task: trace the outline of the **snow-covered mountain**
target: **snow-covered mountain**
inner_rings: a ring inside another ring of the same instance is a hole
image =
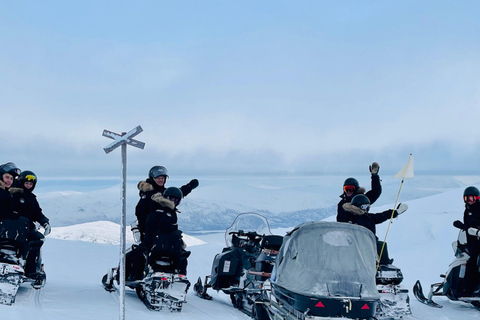
[[[2,319],[46,319],[50,320],[69,319],[119,319],[119,298],[117,294],[105,292],[100,284],[100,279],[107,269],[118,264],[119,252],[118,242],[120,230],[118,225],[102,221],[65,227],[54,227],[44,246],[43,257],[47,274],[47,285],[39,291],[35,291],[27,284],[23,284],[18,292],[16,304],[12,306],[0,306]],[[413,315],[404,319],[439,320],[478,319],[480,313],[469,305],[459,302],[454,302],[442,297],[435,298],[444,308],[434,309],[417,302],[411,293],[411,289],[418,278],[428,291],[429,284],[440,281],[439,275],[447,270],[448,265],[453,259],[452,242],[456,240],[458,231],[452,225],[453,220],[462,218],[464,205],[462,200],[463,186],[454,188],[454,184],[472,184],[476,179],[446,179],[446,181],[436,178],[428,183],[433,190],[424,190],[436,194],[407,201],[410,209],[392,222],[387,239],[390,256],[395,259],[394,264],[402,269],[405,277],[403,284],[410,290],[411,304]],[[131,290],[127,289],[126,296],[126,319],[151,319],[160,317],[164,319],[196,319],[200,320],[221,319],[250,319],[232,307],[228,296],[222,293],[211,292],[213,301],[204,301],[189,291],[186,304],[180,314],[148,311]],[[189,258],[188,275],[192,281],[210,274],[213,257],[225,246],[223,232],[205,231],[185,235],[186,241],[193,255]],[[412,187],[416,178],[406,181],[400,196],[401,201],[415,190],[421,190],[418,182],[416,188]],[[383,240],[388,224],[387,222],[377,227],[377,236]],[[381,211],[391,207],[391,203],[372,207],[371,212]],[[292,228],[278,228],[271,230],[276,234],[283,234]],[[43,197],[42,202],[45,209],[50,210],[45,204],[47,197]],[[388,193],[383,193],[382,198],[387,197]],[[333,216],[326,220],[335,220]],[[193,196],[190,201],[194,202]]]
[[[264,214],[269,220],[272,227],[285,227],[308,220],[319,220],[335,214],[345,176],[316,176],[314,177],[245,177],[199,178],[200,186],[184,199],[180,207],[179,222],[185,231],[214,230],[222,230],[228,227],[238,213],[254,211]],[[85,181],[81,180],[81,184],[75,181],[65,181],[61,191],[42,188],[42,182],[37,187],[37,195],[45,213],[50,219],[53,226],[62,226],[97,221],[105,221],[120,222],[121,208],[120,196],[121,190],[120,184],[115,185],[112,180],[110,188],[97,189],[93,187],[89,189],[85,187]],[[480,182],[480,177],[424,176],[420,176],[413,179],[407,179],[400,200],[406,201],[424,197],[454,188],[463,187],[469,184]],[[382,176],[383,196],[377,201],[377,205],[386,204],[393,205],[401,181],[390,176]],[[127,183],[127,224],[135,220],[134,209],[138,199],[138,190],[135,182]],[[188,182],[188,179],[169,179],[166,186],[180,186]],[[358,176],[359,184],[369,189],[370,183],[370,176]]]

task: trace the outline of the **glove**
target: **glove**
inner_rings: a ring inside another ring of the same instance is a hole
[[[377,162],[373,162],[369,167],[369,171],[370,171],[372,175],[374,175],[378,174],[379,168],[379,164]]]
[[[44,232],[44,236],[46,236],[50,234],[51,232],[51,227],[49,223],[47,221],[44,225],[43,223]]]
[[[192,190],[196,188],[197,186],[198,188],[199,182],[197,179],[192,179],[188,184],[191,188]]]
[[[405,203],[400,203],[397,207],[397,209],[396,210],[398,215],[402,214],[404,212],[408,209],[408,205]]]

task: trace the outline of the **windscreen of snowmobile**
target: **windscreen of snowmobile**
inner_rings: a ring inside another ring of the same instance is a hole
[[[230,227],[226,229],[225,235],[225,239],[227,247],[232,247],[232,236],[231,232],[237,232],[241,231],[245,232],[255,232],[259,235],[272,235],[269,226],[267,219],[263,216],[259,214],[255,213],[243,213],[238,215]]]
[[[328,297],[346,297],[368,299],[380,299],[375,282],[377,251],[375,237],[371,231],[364,227],[352,224],[320,221],[302,224],[284,238],[283,244],[277,257],[271,283],[298,294]]]

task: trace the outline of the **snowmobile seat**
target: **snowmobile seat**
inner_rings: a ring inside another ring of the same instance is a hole
[[[20,259],[24,257],[25,248],[26,244],[20,241],[15,240],[11,239],[0,238],[0,262],[8,262],[19,263]]]
[[[156,250],[156,251],[151,252],[148,261],[149,266],[153,269],[154,272],[175,272],[176,261],[177,259],[176,255],[171,252],[165,251]]]
[[[261,245],[261,249],[266,249],[278,251],[280,248],[283,242],[283,236],[275,235],[265,235],[262,240]]]

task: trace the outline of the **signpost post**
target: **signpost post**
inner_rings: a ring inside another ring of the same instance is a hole
[[[122,165],[122,174],[123,178],[122,187],[122,193],[121,197],[122,201],[121,234],[120,245],[120,271],[119,275],[120,283],[120,318],[121,320],[125,319],[125,261],[126,233],[125,235],[126,227],[126,146],[127,144],[144,150],[145,143],[139,141],[132,138],[134,137],[143,131],[142,126],[138,126],[127,133],[118,134],[107,130],[103,130],[103,136],[115,140],[113,142],[104,148],[105,154],[109,153],[121,145]]]

